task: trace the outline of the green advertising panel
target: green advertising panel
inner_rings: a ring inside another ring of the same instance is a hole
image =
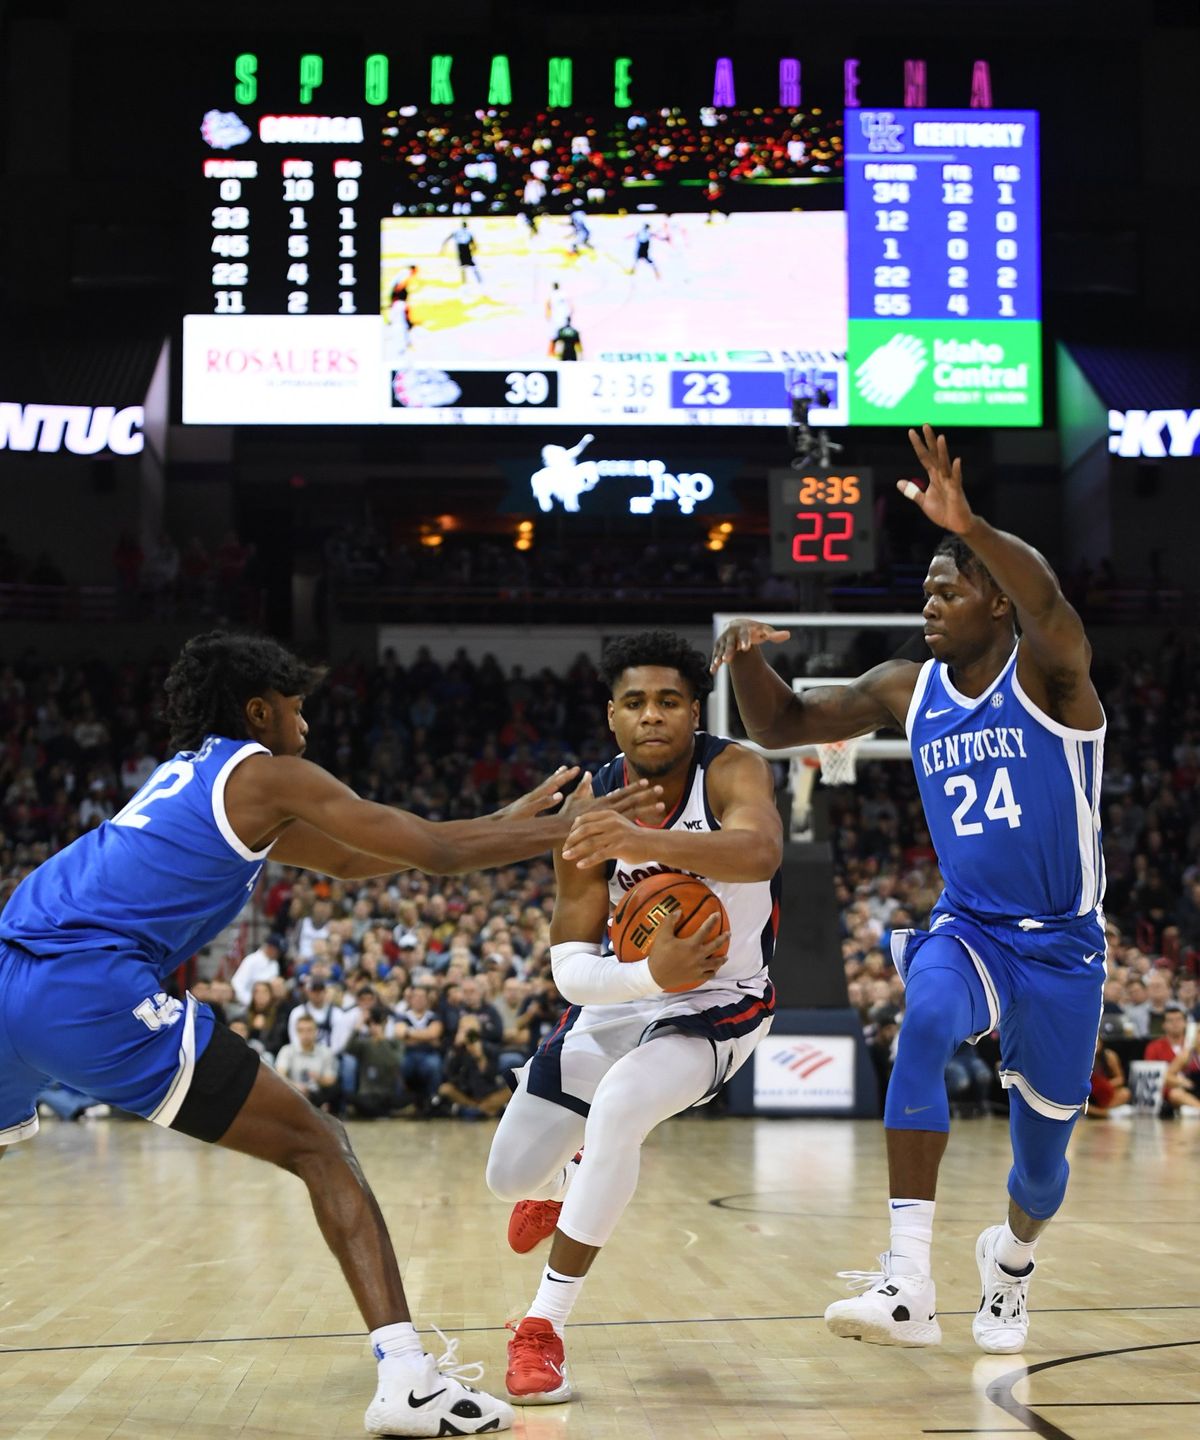
[[[848,348],[850,388],[849,423],[853,425],[898,424],[1039,426],[1042,422],[1041,385],[1041,326],[1039,321],[897,320],[850,319]]]

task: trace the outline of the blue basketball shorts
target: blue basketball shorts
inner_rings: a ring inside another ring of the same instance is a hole
[[[989,1021],[973,1041],[999,1026],[1002,1086],[1018,1091],[1033,1111],[1050,1119],[1071,1120],[1088,1101],[1102,1006],[1106,947],[1102,913],[1095,912],[1067,925],[1023,930],[1017,925],[989,925],[935,910],[931,931],[894,931],[891,940],[892,957],[906,985],[922,965],[922,952],[931,962],[943,946],[926,947],[931,939],[955,939],[969,962],[962,971],[972,991],[973,1013]]]
[[[197,1061],[211,1040],[215,1019],[210,1008],[188,996],[183,1001],[166,996],[156,970],[145,959],[129,953],[96,951],[80,955],[39,958],[10,943],[0,942],[0,1146],[30,1138],[37,1130],[36,1095],[50,1081],[57,1081],[165,1127],[171,1125],[185,1101]]]

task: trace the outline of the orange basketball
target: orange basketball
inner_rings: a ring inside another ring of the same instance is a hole
[[[721,917],[718,933],[729,929],[728,914],[718,896],[700,880],[687,874],[669,872],[652,875],[641,881],[621,899],[611,919],[611,943],[616,957],[623,962],[635,962],[646,958],[655,934],[664,921],[669,927],[673,916],[680,916],[676,934],[683,938],[693,935],[713,914]],[[672,989],[669,994],[696,987],[685,986]]]

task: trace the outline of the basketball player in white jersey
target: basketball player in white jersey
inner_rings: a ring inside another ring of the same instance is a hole
[[[571,1007],[520,1073],[518,1088],[497,1130],[488,1163],[487,1184],[500,1199],[517,1202],[509,1224],[510,1245],[523,1253],[554,1233],[553,1245],[535,1299],[509,1345],[507,1388],[516,1404],[560,1403],[571,1398],[562,1334],[593,1260],[612,1233],[637,1186],[641,1143],[659,1122],[710,1099],[770,1028],[775,996],[767,972],[777,930],[782,831],[770,769],[759,756],[731,742],[698,731],[701,701],[712,687],[706,659],[679,637],[660,631],[624,638],[606,648],[601,670],[610,688],[609,725],[623,751],[590,782],[596,794],[625,784],[625,776],[651,779],[662,788],[665,818],[660,826],[594,824],[581,815],[555,859],[558,887],[551,929],[553,978]],[[647,960],[623,964],[604,948],[610,908],[646,876],[672,871],[697,875],[721,898],[729,918],[730,933],[718,934],[717,916],[686,940],[660,930]]]
[[[950,1129],[944,1066],[959,1045],[1000,1028],[1002,1083],[1009,1092],[1012,1154],[1007,1222],[984,1229],[975,1248],[983,1295],[972,1326],[977,1345],[992,1354],[1021,1351],[1028,1332],[1027,1296],[1039,1234],[1063,1202],[1068,1178],[1067,1143],[1088,1096],[1105,977],[1104,865],[1098,816],[1105,716],[1089,673],[1091,650],[1081,623],[1042,556],[1014,535],[997,530],[973,512],[964,492],[960,461],[951,462],[944,436],[908,434],[929,481],[926,488],[904,480],[897,487],[945,531],[924,580],[925,639],[932,657],[923,664],[897,659],[882,664],[849,685],[813,688],[798,697],[765,663],[759,646],[788,637],[761,623],[737,620],[717,640],[712,668],[727,662],[749,735],[771,749],[840,740],[899,724],[909,736],[918,788],[945,885],[927,931],[894,931],[892,955],[906,986],[906,1010],[884,1111],[889,1166],[891,1243],[876,1271],[842,1272],[862,1294],[830,1304],[824,1318],[833,1334],[881,1344],[924,1346],[941,1342],[930,1262],[936,1180]]]

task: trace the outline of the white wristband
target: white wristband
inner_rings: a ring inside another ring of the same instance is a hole
[[[651,997],[663,993],[651,974],[648,959],[624,964],[611,955],[603,955],[599,944],[575,941],[552,945],[551,956],[554,981],[562,996],[573,1004],[610,1004]]]

